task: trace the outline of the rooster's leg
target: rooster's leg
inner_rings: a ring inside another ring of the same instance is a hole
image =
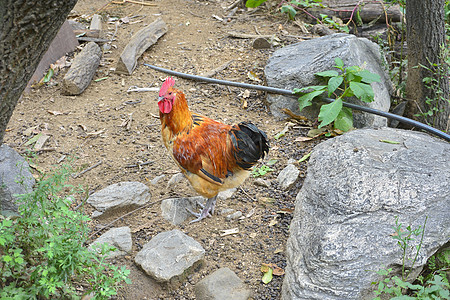
[[[192,214],[198,218],[196,219],[195,219],[189,223],[197,222],[207,217],[207,216],[211,216],[214,212],[216,200],[217,195],[213,197],[208,199],[206,203],[201,212],[202,213],[195,213],[189,210],[188,211]]]

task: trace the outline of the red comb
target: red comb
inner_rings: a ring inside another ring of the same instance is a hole
[[[161,87],[160,91],[159,92],[159,97],[164,96],[169,87],[174,86],[175,82],[175,81],[172,77],[168,77],[164,82]]]

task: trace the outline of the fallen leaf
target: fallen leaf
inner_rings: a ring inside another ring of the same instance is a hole
[[[28,136],[34,133],[39,133],[38,126],[39,128],[39,125],[35,125],[37,126],[30,127],[26,129],[23,133],[23,135]]]
[[[379,141],[384,143],[393,144],[399,144],[401,143],[396,141],[384,140],[380,139]]]
[[[298,161],[299,163],[305,161],[310,157],[311,153],[310,151],[308,154],[306,154]]]
[[[294,211],[293,209],[287,208],[283,208],[278,211],[276,212],[279,213],[285,213],[283,214],[289,213],[293,213]]]
[[[273,278],[273,270],[269,267],[263,266],[262,265],[261,270],[264,274],[261,280],[265,284],[269,283]]]
[[[40,133],[36,135],[29,139],[24,145],[25,146],[27,146],[35,143],[39,138],[42,134]]]
[[[313,129],[309,130],[309,132],[307,134],[308,137],[310,137],[314,138],[325,134],[327,130],[327,128],[323,127],[321,128]]]
[[[249,90],[245,90],[243,93],[242,97],[245,98],[249,98],[250,96],[250,91]]]
[[[33,150],[38,151],[43,148],[43,147],[45,143],[49,138],[49,136],[44,134],[38,134],[39,137],[36,142],[34,146]]]
[[[64,115],[70,113],[68,112],[64,112],[56,111],[48,110],[47,112],[51,114],[52,115],[56,115],[54,116],[60,115]]]
[[[276,159],[273,159],[269,160],[266,164],[267,166],[271,166],[275,164],[278,160]]]
[[[284,108],[281,110],[292,118],[292,119],[300,121],[308,121],[308,118],[304,117],[305,116],[298,115],[294,113],[289,109],[288,108]]]
[[[276,216],[270,221],[268,226],[271,227],[277,224],[278,223],[277,218],[277,216]]]
[[[285,271],[281,268],[279,267],[275,264],[271,263],[267,264],[268,263],[262,263],[261,270],[263,272],[264,272],[263,270],[273,269],[272,270],[272,274],[277,276],[281,276],[285,274]]]
[[[259,78],[254,72],[250,71],[249,71],[247,75],[250,80],[258,82],[260,82],[263,80],[259,79]]]
[[[243,109],[247,109],[248,108],[248,104],[247,100],[244,100],[242,106]]]

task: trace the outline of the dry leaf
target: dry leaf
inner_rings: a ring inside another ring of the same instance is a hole
[[[261,78],[260,80],[259,78],[254,72],[250,71],[249,71],[247,75],[250,80],[254,81],[261,82]]]
[[[37,151],[38,151],[43,148],[43,147],[45,143],[49,138],[49,136],[44,134],[40,134],[34,146],[34,150]]]
[[[276,225],[278,223],[277,218],[277,216],[276,216],[270,221],[268,226],[270,227]]]
[[[250,91],[246,89],[243,93],[242,96],[244,98],[249,98],[250,96]]]
[[[243,109],[247,109],[248,108],[248,104],[247,100],[244,100],[242,106]]]

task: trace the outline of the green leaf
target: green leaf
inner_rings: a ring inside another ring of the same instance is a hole
[[[94,82],[97,82],[105,80],[109,78],[108,76],[100,78],[94,80]]]
[[[380,82],[380,76],[367,70],[362,70],[354,73],[361,78],[361,81],[369,84],[373,82]]]
[[[272,280],[273,276],[273,269],[269,267],[267,272],[265,272],[262,278],[262,282],[266,284],[270,282]]]
[[[396,141],[384,140],[381,139],[378,141],[391,144],[399,144],[401,143]]]
[[[335,120],[340,112],[343,106],[342,99],[338,98],[340,99],[337,99],[333,102],[329,104],[323,105],[322,106],[319,113],[318,120],[322,122],[321,123],[318,127],[320,128],[325,126],[329,124]]]
[[[275,164],[278,160],[276,159],[273,159],[269,160],[266,164],[267,166],[271,166]]]
[[[306,154],[298,161],[299,163],[304,161],[308,159],[310,157],[311,153],[310,151],[308,154]]]
[[[316,97],[322,94],[325,90],[317,90],[319,91],[314,91],[306,94],[298,98],[300,112],[304,108],[308,106],[312,105],[312,100]]]
[[[352,110],[349,108],[345,107],[344,106],[338,115],[334,123],[334,127],[345,132],[346,132],[352,128],[353,128],[353,121]]]
[[[268,0],[247,0],[246,3],[246,7],[251,8],[255,8],[259,6],[263,3],[267,1]]]
[[[359,99],[364,102],[372,102],[373,100],[374,94],[372,88],[369,84],[357,82],[350,82],[349,87],[355,95]]]
[[[335,68],[336,67],[340,69],[342,69],[344,67],[344,63],[342,59],[337,57],[337,58],[334,59],[334,60],[336,64]]]
[[[286,13],[288,14],[290,19],[293,20],[295,19],[295,16],[297,12],[291,5],[289,5],[286,4],[281,7],[281,11],[282,13]]]
[[[328,97],[330,97],[334,92],[343,82],[343,78],[342,76],[338,76],[336,77],[332,77],[328,82]]]
[[[298,89],[299,88],[294,88],[293,91],[294,94],[302,93],[306,93],[303,91],[314,90],[314,91],[323,90],[327,88],[327,86],[325,85],[319,85],[315,86],[309,86]]]
[[[335,77],[339,75],[340,74],[336,71],[332,70],[328,70],[326,71],[315,73],[316,76],[327,77]]]
[[[45,83],[49,82],[54,74],[54,70],[51,68],[50,68],[45,76],[44,75],[43,82]]]
[[[3,258],[4,261],[7,262],[11,262],[12,261],[12,257],[8,255],[4,255]]]

